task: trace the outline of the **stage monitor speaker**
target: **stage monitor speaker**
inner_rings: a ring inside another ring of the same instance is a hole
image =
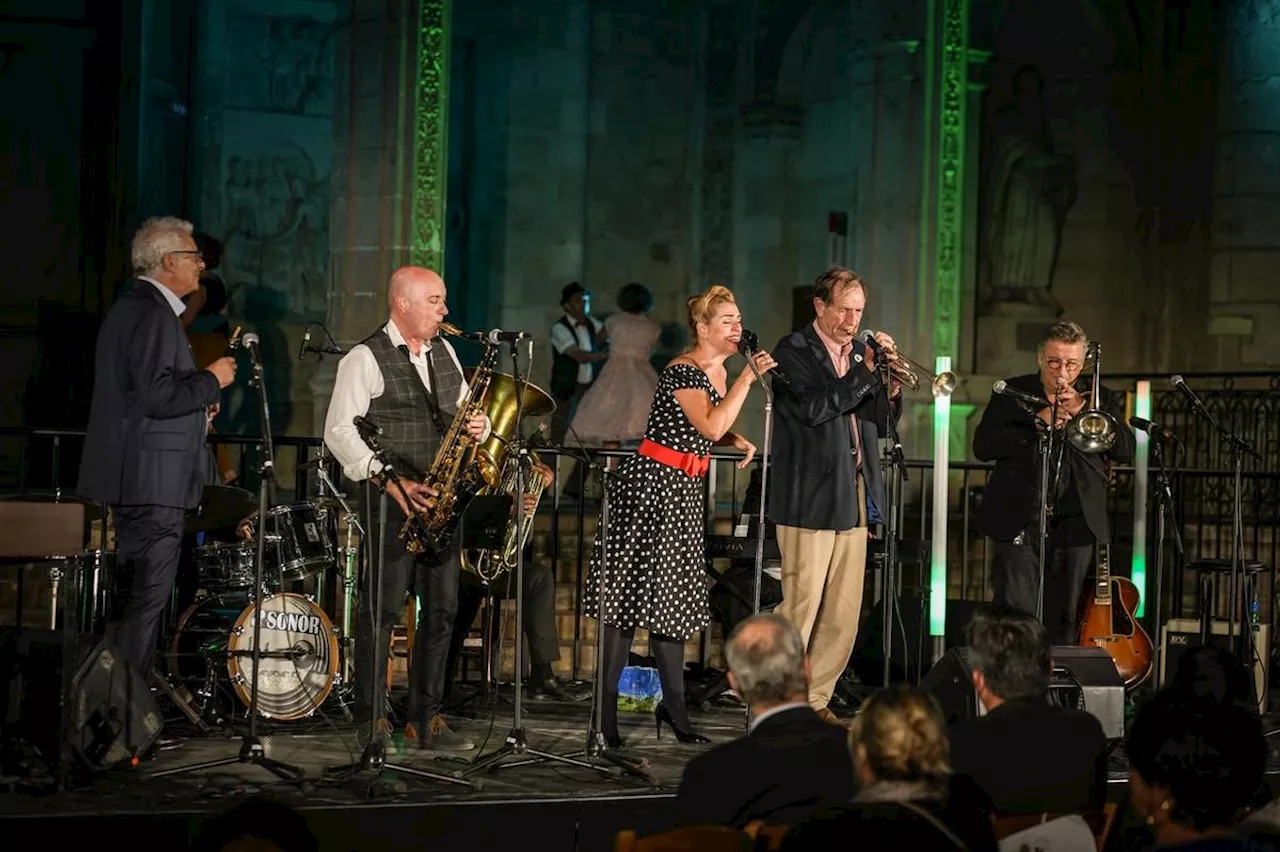
[[[144,753],[154,742],[162,729],[162,716],[146,683],[118,656],[113,647],[88,636],[80,636],[72,656],[80,662],[73,675],[70,694],[65,710],[70,750],[87,769],[104,770]],[[4,707],[3,738],[9,746],[20,740],[35,748],[51,773],[61,760],[63,661],[64,635],[61,631],[11,628],[0,631],[0,707]]]
[[[1200,645],[1200,622],[1196,619],[1171,619],[1166,622],[1162,638],[1160,684],[1167,684],[1169,679],[1177,670],[1179,660],[1183,653]],[[1269,638],[1269,625],[1263,624],[1255,627],[1254,633],[1256,653],[1252,661],[1255,695],[1262,697],[1259,706],[1260,712],[1267,712],[1267,667],[1262,661],[1268,658]],[[1213,620],[1210,625],[1211,643],[1235,654],[1234,643],[1228,637],[1228,623],[1224,620]]]
[[[1049,703],[1078,707],[1098,718],[1108,739],[1118,739],[1124,736],[1124,684],[1110,656],[1102,649],[1071,646],[1055,646],[1052,650],[1054,672],[1051,681]],[[986,714],[972,684],[968,646],[949,650],[920,682],[921,688],[933,694],[938,701],[948,724]]]

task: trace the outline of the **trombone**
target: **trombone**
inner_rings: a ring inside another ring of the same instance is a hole
[[[1066,437],[1069,443],[1080,452],[1087,454],[1105,453],[1113,447],[1118,436],[1119,426],[1114,418],[1102,408],[1100,396],[1100,382],[1101,346],[1095,342],[1090,342],[1087,347],[1086,366],[1092,360],[1093,370],[1089,407],[1067,423],[1066,430]]]
[[[921,373],[929,378],[933,396],[951,396],[957,385],[957,375],[951,371],[946,371],[936,374],[903,354],[895,347],[883,347],[890,354],[896,356],[896,360],[890,361],[890,370],[892,375],[905,386],[913,390],[918,390],[921,386]],[[851,336],[856,333],[856,329],[850,329]],[[863,334],[870,335],[870,331]]]

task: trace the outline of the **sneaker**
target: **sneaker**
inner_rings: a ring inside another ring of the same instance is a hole
[[[427,721],[418,725],[410,724],[406,726],[405,733],[406,742],[412,741],[417,742],[419,748],[425,750],[449,752],[465,752],[475,749],[474,743],[469,739],[452,731],[442,716],[438,714]],[[421,735],[424,730],[426,735]]]
[[[385,755],[395,755],[398,750],[392,737],[393,727],[388,719],[382,718],[377,722],[375,734],[376,739],[381,743]],[[355,726],[355,735],[357,747],[363,750],[370,742],[369,724],[367,720]]]

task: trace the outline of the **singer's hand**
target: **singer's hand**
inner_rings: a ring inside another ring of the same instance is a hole
[[[467,434],[475,440],[480,441],[483,437],[488,425],[486,415],[482,413],[475,413],[465,421],[464,427]]]
[[[778,366],[776,360],[766,351],[761,349],[753,353],[749,358],[761,375],[762,375]],[[739,379],[747,381],[749,385],[756,377],[749,364],[740,375]]]
[[[233,357],[228,356],[218,359],[211,364],[206,369],[215,376],[219,384],[220,389],[225,388],[234,382],[237,369],[237,364]]]
[[[736,469],[744,469],[753,459],[757,450],[756,446],[741,435],[736,435],[733,444],[735,448],[744,452],[744,458],[735,464]]]

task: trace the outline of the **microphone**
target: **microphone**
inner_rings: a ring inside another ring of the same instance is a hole
[[[1150,420],[1135,416],[1129,417],[1129,425],[1134,428],[1148,433],[1150,435],[1166,440],[1176,440],[1176,436],[1171,432],[1158,424]]]
[[[882,351],[884,347],[875,339],[875,332],[870,329],[865,329],[858,335],[858,339],[867,346],[878,352]]]
[[[243,334],[240,340],[241,346],[248,350],[255,364],[260,364],[260,357],[259,346],[260,342],[258,333],[248,332]]]
[[[308,323],[304,332],[298,356],[298,360],[304,360],[305,355],[309,348],[310,341],[312,332],[313,324]]]
[[[353,423],[361,435],[381,435],[381,428],[366,417],[361,415],[358,415],[353,418]]]
[[[499,329],[492,329],[485,336],[490,343],[495,344],[506,342],[511,343],[517,342],[523,340],[531,339],[532,335],[526,332],[506,331]]]
[[[998,395],[1007,396],[1017,401],[1033,407],[1037,411],[1052,405],[1047,400],[1008,386],[1006,381],[1002,379],[993,383],[993,392]]]
[[[737,348],[743,356],[749,359],[759,348],[758,336],[754,331],[743,329]],[[775,381],[787,386],[791,384],[789,378],[776,366],[768,373],[774,377]]]
[[[1183,376],[1179,374],[1171,377],[1170,382],[1171,386],[1181,391],[1195,409],[1201,413],[1206,415],[1212,423],[1213,419],[1200,399],[1186,384]]]

